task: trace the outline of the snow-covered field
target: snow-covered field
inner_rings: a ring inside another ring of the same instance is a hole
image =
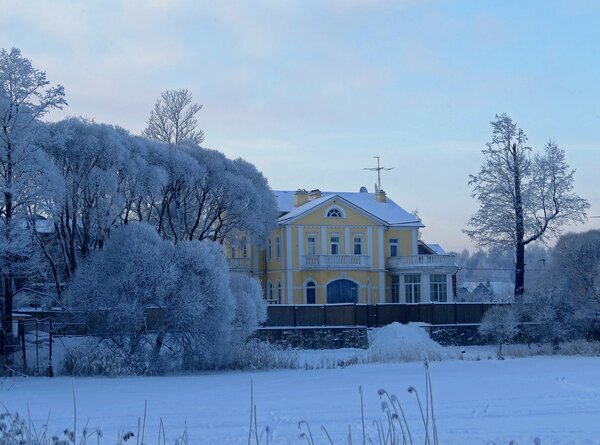
[[[34,424],[41,425],[49,418],[49,432],[58,432],[73,425],[72,387],[76,393],[78,429],[89,419],[89,429],[100,428],[104,434],[103,443],[115,443],[118,432],[137,431],[137,418],[143,415],[144,404],[147,400],[146,443],[157,443],[160,418],[166,427],[167,441],[176,439],[186,428],[190,444],[247,444],[250,398],[250,384],[253,380],[259,430],[269,425],[272,431],[271,444],[307,443],[299,439],[298,421],[305,420],[311,424],[316,443],[327,443],[319,427],[324,424],[337,443],[347,443],[348,425],[354,430],[354,443],[359,443],[360,410],[358,387],[362,385],[365,398],[365,413],[369,426],[381,413],[377,389],[382,388],[397,394],[408,412],[409,421],[415,431],[420,431],[415,399],[405,389],[412,384],[423,394],[424,370],[422,363],[368,364],[335,369],[208,373],[191,376],[115,378],[31,378],[5,379],[1,381],[0,400],[9,411],[30,415]],[[534,438],[539,436],[542,444],[600,444],[600,359],[581,357],[535,357],[522,359],[492,360],[451,360],[430,363],[440,444],[508,444],[512,439],[519,444],[533,444]],[[349,350],[341,356],[351,356]]]

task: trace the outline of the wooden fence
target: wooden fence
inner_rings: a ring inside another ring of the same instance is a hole
[[[434,325],[479,324],[485,312],[491,307],[502,305],[502,303],[429,303],[407,304],[400,303],[396,304],[377,304],[373,305],[359,304],[297,305],[268,305],[268,318],[264,325],[266,327],[295,327],[318,326],[361,326],[374,327],[386,325],[395,322],[405,323],[412,322],[423,322]]]

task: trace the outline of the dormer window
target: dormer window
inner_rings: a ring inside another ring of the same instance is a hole
[[[329,218],[343,218],[343,216],[342,211],[338,208],[334,207],[334,208],[329,209],[326,215],[328,219]]]

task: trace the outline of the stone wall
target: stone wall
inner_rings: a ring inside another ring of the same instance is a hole
[[[328,349],[351,348],[359,348],[366,349],[368,345],[367,327],[307,327],[305,328],[261,328],[256,332],[255,337],[260,340],[300,349]]]

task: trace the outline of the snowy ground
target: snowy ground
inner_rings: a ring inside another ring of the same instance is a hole
[[[369,422],[380,415],[377,389],[383,388],[396,393],[409,412],[409,422],[417,431],[419,423],[414,399],[405,389],[413,384],[422,392],[424,380],[423,366],[419,363],[357,365],[334,369],[212,373],[190,376],[147,378],[36,378],[6,379],[1,381],[0,400],[9,411],[25,414],[29,411],[34,424],[41,425],[49,415],[49,430],[56,433],[73,424],[72,386],[76,394],[79,429],[89,418],[89,427],[102,429],[105,443],[114,443],[118,432],[137,431],[137,418],[142,415],[147,400],[146,443],[157,444],[159,420],[164,420],[168,440],[173,440],[186,429],[191,444],[247,444],[250,393],[250,381],[254,382],[259,428],[269,425],[273,431],[272,444],[305,443],[298,439],[298,421],[304,419],[311,424],[316,443],[326,443],[319,426],[325,425],[337,443],[347,443],[348,425],[352,426],[355,435],[353,443],[359,443],[360,412],[358,386],[362,384],[365,397],[365,414]],[[485,352],[480,360],[451,360],[431,363],[431,370],[440,440],[441,444],[507,444],[513,439],[519,444],[533,444],[534,437],[539,437],[542,444],[600,444],[600,359],[580,357],[540,357],[488,361]],[[348,358],[354,351],[335,351],[340,358]],[[318,353],[307,353],[302,356],[318,360]]]

